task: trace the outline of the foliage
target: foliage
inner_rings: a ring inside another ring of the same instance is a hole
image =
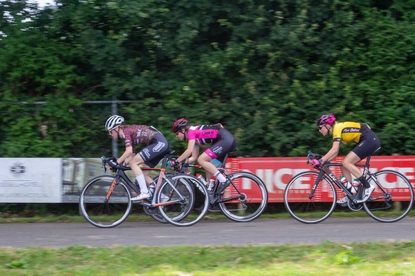
[[[171,143],[171,147],[180,151],[183,147],[170,131],[171,125],[177,117],[187,116],[192,124],[221,122],[237,138],[238,156],[304,156],[308,149],[324,153],[332,143],[316,131],[315,121],[321,113],[333,112],[341,120],[355,120],[369,123],[382,140],[382,155],[399,154],[415,154],[413,103],[415,99],[415,50],[414,4],[409,0],[386,1],[355,0],[351,1],[311,0],[288,1],[280,0],[209,1],[169,0],[140,1],[58,0],[57,5],[40,9],[24,0],[0,2],[2,17],[0,24],[0,92],[2,96],[0,155],[6,157],[93,157],[111,154],[111,143],[103,129],[104,121],[114,112],[109,101],[118,100],[118,113],[126,117],[128,123],[153,125],[163,132]],[[341,147],[343,155],[351,146]]]

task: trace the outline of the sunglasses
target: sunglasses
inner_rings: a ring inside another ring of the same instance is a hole
[[[319,125],[318,128],[320,131],[321,129],[324,125]]]

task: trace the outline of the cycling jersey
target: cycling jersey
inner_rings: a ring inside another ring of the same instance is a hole
[[[210,144],[208,149],[204,151],[209,157],[213,159],[217,159],[222,163],[226,154],[236,149],[236,144],[235,140],[233,136],[230,132],[223,128],[222,124],[216,124],[214,125],[210,125],[190,126],[187,133],[188,140],[195,140],[196,145],[203,145]]]
[[[188,140],[195,140],[197,144],[202,145],[211,144],[217,141],[220,126],[221,125],[218,124],[214,125],[208,125],[190,126],[188,130],[187,136]]]
[[[333,141],[341,141],[347,143],[348,143],[352,141],[359,143],[364,136],[366,134],[371,131],[370,127],[366,124],[363,124],[355,122],[338,122],[340,123],[336,123],[333,127]]]
[[[123,138],[125,139],[125,143],[126,147],[132,146],[134,153],[135,151],[135,146],[142,144],[146,146],[137,153],[141,156],[145,164],[152,168],[156,166],[160,161],[169,151],[169,145],[166,139],[158,130],[151,126],[141,125],[132,125],[126,126],[123,130]]]
[[[155,134],[159,133],[154,127],[143,125],[128,125],[130,126],[126,126],[123,130],[123,138],[125,139],[125,143],[126,147],[132,146],[133,148],[137,145],[140,144],[149,145],[151,140]]]

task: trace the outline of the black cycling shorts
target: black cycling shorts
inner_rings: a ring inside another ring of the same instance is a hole
[[[168,142],[164,136],[160,133],[158,133],[154,135],[154,136],[151,140],[149,145],[142,149],[139,153],[143,160],[146,165],[152,168],[156,167],[157,165],[164,156],[169,153],[169,146]]]
[[[365,129],[364,134],[361,138],[359,142],[353,150],[352,150],[360,159],[361,160],[372,154],[378,150],[381,146],[380,140],[376,134],[366,126],[367,129]]]
[[[216,159],[223,163],[225,155],[228,153],[233,151],[236,147],[236,142],[233,136],[230,132],[223,128],[221,128],[218,133],[218,135],[216,141],[204,152],[213,159]]]

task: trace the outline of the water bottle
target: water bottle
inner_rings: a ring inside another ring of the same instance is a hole
[[[360,184],[360,183],[359,179],[355,178],[353,181],[352,185],[356,191],[357,191]]]
[[[210,177],[208,188],[207,190],[210,191],[212,191],[215,184],[215,179],[213,176],[211,179]]]
[[[206,187],[207,183],[207,182],[203,176],[204,175],[202,175],[198,173],[197,172],[196,176]]]
[[[156,185],[153,181],[153,183],[151,183],[148,187],[149,194],[152,196],[153,195],[155,190]]]
[[[352,194],[357,192],[354,186],[348,181],[347,180],[342,174],[340,177],[340,180],[342,183]]]

